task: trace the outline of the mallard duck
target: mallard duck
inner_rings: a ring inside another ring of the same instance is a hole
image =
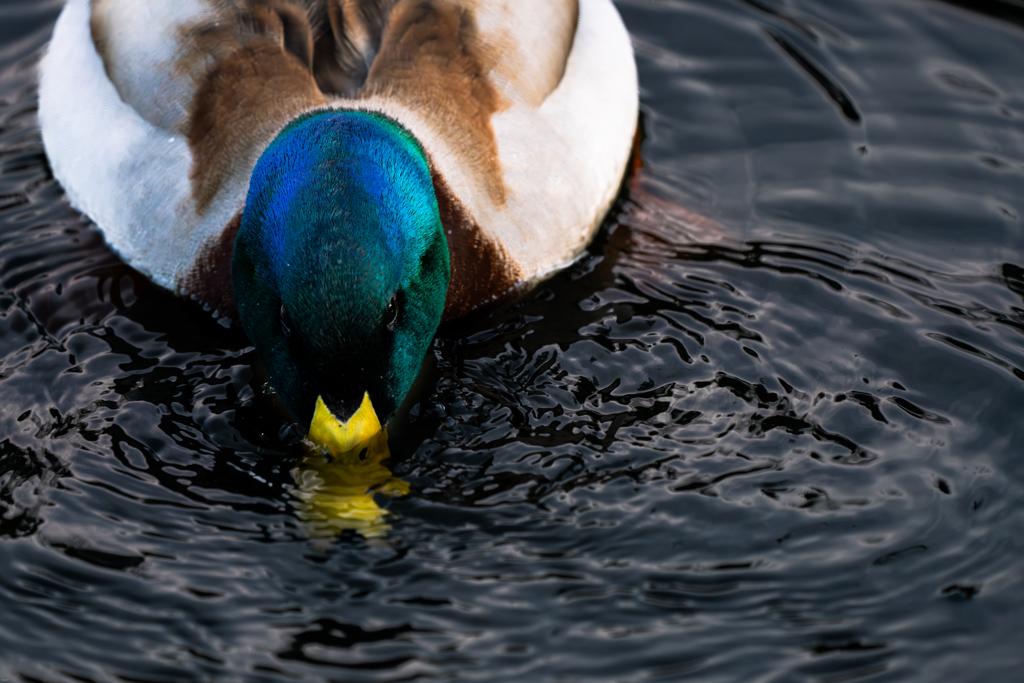
[[[91,218],[123,259],[154,282],[244,326],[279,396],[299,421],[308,424],[319,401],[343,421],[368,399],[384,423],[393,415],[416,377],[439,323],[501,302],[575,259],[586,246],[614,199],[630,156],[638,112],[636,71],[629,36],[609,0],[71,0],[61,13],[42,65],[39,110],[44,144],[54,173],[73,205]]]

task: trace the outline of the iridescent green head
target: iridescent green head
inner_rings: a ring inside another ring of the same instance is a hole
[[[234,295],[244,329],[253,342],[275,389],[298,420],[308,426],[318,395],[340,420],[352,415],[367,391],[382,421],[392,417],[415,378],[440,321],[449,282],[449,255],[428,165],[422,148],[407,130],[380,114],[332,110],[309,113],[290,123],[267,148],[255,166],[232,260]]]

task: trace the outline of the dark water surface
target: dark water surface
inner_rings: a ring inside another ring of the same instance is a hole
[[[940,2],[936,0],[621,0],[638,55],[645,125],[644,168],[634,179],[589,255],[510,310],[445,332],[433,348],[434,367],[409,417],[392,434],[392,470],[412,486],[408,496],[380,500],[396,514],[383,540],[346,532],[332,542],[307,540],[293,506],[291,470],[298,456],[249,369],[247,340],[143,282],[108,252],[94,226],[71,210],[46,166],[36,118],[36,65],[61,3],[9,0],[0,9],[0,678],[27,681],[227,681],[464,679],[486,681],[1017,681],[1024,659],[1024,14],[1018,2]]]

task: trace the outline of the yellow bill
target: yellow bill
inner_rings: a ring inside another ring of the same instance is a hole
[[[314,416],[310,425],[308,438],[313,444],[327,449],[333,454],[345,453],[365,443],[382,431],[382,427],[373,407],[368,392],[365,393],[360,406],[348,421],[342,423],[329,411],[321,396],[317,399]]]
[[[336,419],[319,397],[306,442],[308,454],[292,472],[297,488],[292,492],[296,499],[296,511],[308,535],[315,538],[329,538],[346,529],[354,529],[367,538],[382,537],[390,527],[383,520],[390,513],[377,505],[373,494],[404,495],[410,490],[407,483],[394,477],[382,463],[390,454],[387,445],[387,432],[381,425],[368,394],[364,394],[363,401],[354,415],[344,423]]]

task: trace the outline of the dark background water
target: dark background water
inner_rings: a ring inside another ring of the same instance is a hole
[[[45,164],[36,117],[36,65],[60,6],[55,0],[7,0],[0,10],[0,677],[26,681],[187,681],[383,680],[1017,681],[1024,661],[1024,75],[1024,11],[1019,3],[868,0],[624,0],[618,3],[637,49],[645,130],[644,168],[630,184],[589,255],[508,311],[443,332],[417,404],[392,436],[393,468],[413,490],[386,503],[396,515],[386,540],[369,541],[351,532],[326,545],[306,539],[290,502],[296,453],[252,376],[246,340],[142,281],[108,252],[94,226],[71,210]]]

